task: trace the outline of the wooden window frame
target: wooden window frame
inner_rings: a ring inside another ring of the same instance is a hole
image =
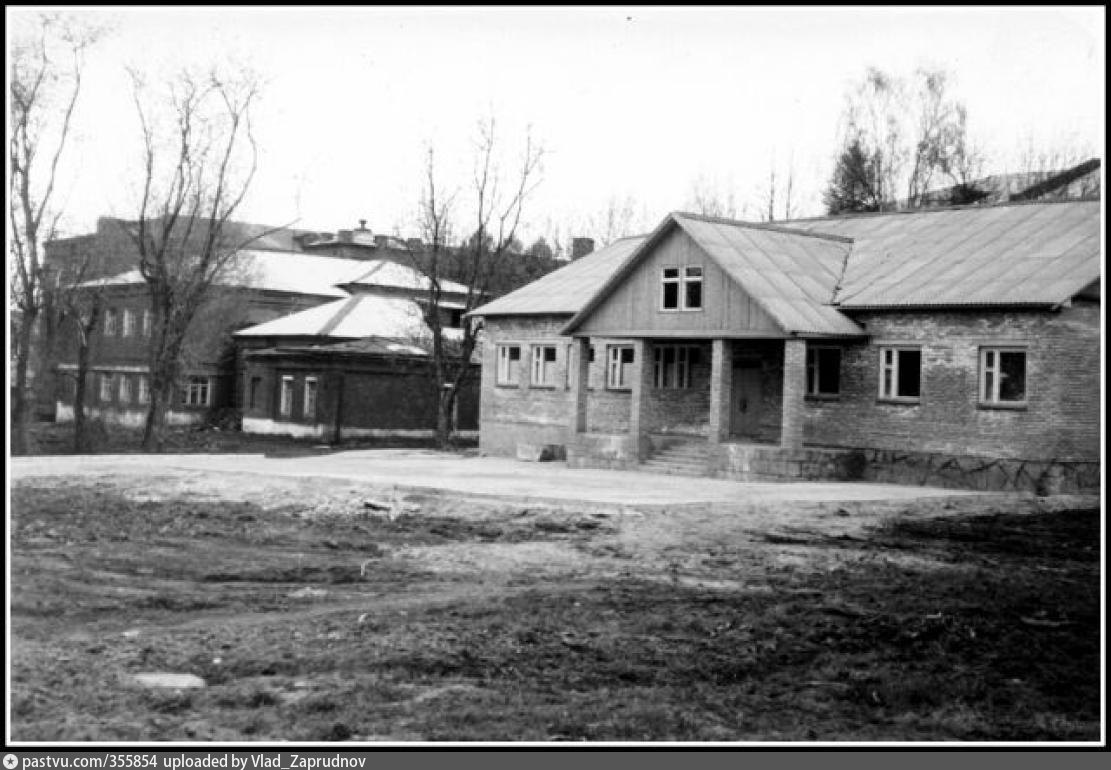
[[[531,360],[530,375],[530,388],[555,388],[555,382],[554,375],[558,358],[558,348],[556,344],[543,343],[532,345],[530,351]]]
[[[1022,409],[1027,407],[1029,398],[1029,387],[1028,366],[1029,356],[1027,348],[1023,346],[1001,344],[980,346],[978,353],[979,372],[978,385],[978,405],[985,408]],[[1004,400],[999,397],[1003,378],[1002,374],[1001,357],[1003,353],[1021,353],[1023,357],[1023,398],[1019,400]]]
[[[607,345],[606,390],[625,391],[631,390],[631,382],[625,382],[625,365],[630,364],[635,364],[635,346],[627,344]],[[629,352],[631,361],[623,361],[625,350]]]
[[[293,394],[295,379],[294,375],[280,375],[279,382],[278,417],[292,417],[293,411]]]
[[[506,343],[496,345],[496,362],[495,385],[499,387],[520,387],[520,381],[521,345],[516,343]],[[516,359],[511,353],[516,350]]]
[[[879,360],[878,397],[879,401],[912,405],[921,403],[924,382],[922,346],[918,344],[902,344],[895,343],[879,346]],[[919,356],[918,388],[919,394],[915,396],[906,396],[898,394],[901,352],[917,352]],[[885,388],[886,381],[885,374],[890,371],[891,393],[887,392]],[[887,353],[892,353],[892,364],[887,364]]]
[[[807,374],[806,397],[816,399],[832,399],[839,398],[841,394],[840,388],[843,357],[843,351],[840,346],[832,345],[808,345],[806,364]],[[820,374],[821,370],[819,359],[822,353],[827,353],[833,350],[837,355],[838,383],[837,390],[833,391],[823,390]],[[884,362],[881,355],[881,368]]]

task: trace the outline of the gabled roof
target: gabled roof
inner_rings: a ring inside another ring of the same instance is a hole
[[[579,311],[645,238],[645,236],[631,236],[619,240],[597,251],[582,257],[502,297],[475,309],[468,315],[485,316],[512,315],[573,314]]]
[[[1100,201],[1065,201],[994,206],[923,210],[784,222],[786,228],[852,237],[853,247],[842,287],[835,298],[840,309],[958,306],[1058,306],[1100,277]]]
[[[325,337],[343,339],[354,339],[372,337],[415,339],[428,337],[431,333],[424,321],[421,306],[412,299],[378,296],[371,294],[358,294],[240,330],[234,335],[238,337]],[[443,329],[446,338],[456,338],[462,335],[462,329]]]
[[[787,333],[803,333],[856,336],[864,333],[858,325],[829,305],[851,249],[851,241],[843,237],[792,231],[776,226],[748,223],[684,213],[671,213],[626,259],[619,269],[613,272],[604,285],[579,311],[564,329],[563,334],[572,333],[582,322],[636,267],[662,238],[675,227],[680,228]]]
[[[388,260],[361,261],[364,266],[364,273],[343,286],[349,291],[378,286],[427,291],[431,284],[427,277],[414,268]],[[469,289],[465,285],[447,280],[440,280],[441,291],[452,293],[466,294]]]

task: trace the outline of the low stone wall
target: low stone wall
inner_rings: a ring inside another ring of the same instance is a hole
[[[710,444],[709,475],[744,481],[858,480],[864,477],[864,458],[854,450],[814,448],[786,449],[781,447],[734,443]]]

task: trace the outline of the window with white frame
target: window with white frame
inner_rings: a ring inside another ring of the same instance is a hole
[[[685,266],[683,267],[663,267],[661,275],[661,310],[700,310],[702,306],[703,267],[699,266]]]
[[[153,320],[151,311],[148,309],[144,309],[142,313],[142,336],[150,338],[152,331]]]
[[[287,417],[292,415],[293,398],[294,377],[289,375],[281,376],[280,387],[279,410],[279,415]]]
[[[672,345],[658,345],[653,348],[654,370],[654,383],[656,388],[671,389],[685,389],[691,387],[691,369],[698,362],[699,352],[698,347],[689,345]]]
[[[496,385],[519,385],[519,369],[521,353],[521,348],[517,345],[498,345],[497,350],[497,362]]]
[[[138,378],[138,388],[137,401],[141,404],[148,404],[150,400],[150,386],[148,377],[144,375]]]
[[[841,348],[833,346],[807,346],[807,395],[816,396],[829,396],[840,395],[840,380]]]
[[[879,395],[881,399],[919,401],[921,393],[921,351],[920,347],[885,346],[880,348],[880,364]]]
[[[316,377],[306,377],[304,381],[303,408],[303,419],[308,420],[315,420],[316,416],[318,383]]]
[[[1002,405],[1017,405],[1026,403],[1026,350],[1022,348],[1006,347],[981,347],[980,352],[980,401],[985,404]]]
[[[118,312],[114,308],[105,309],[103,332],[105,336],[116,336],[118,329]]]
[[[192,376],[187,379],[182,394],[182,403],[188,406],[209,406],[211,403],[212,389],[211,378],[202,376]]]
[[[134,334],[135,326],[135,313],[130,309],[123,309],[121,319],[121,336],[126,337],[132,336]]]
[[[99,380],[99,400],[102,402],[109,402],[112,400],[113,390],[113,379],[111,375],[107,374],[101,374]]]
[[[118,398],[120,403],[126,404],[132,402],[132,382],[130,377],[126,375],[120,375],[119,377]]]
[[[614,345],[608,347],[607,388],[614,389],[627,389],[631,387],[632,367],[634,363],[634,348],[630,345]]]
[[[532,358],[532,368],[530,386],[549,387],[555,384],[555,375],[557,355],[557,347],[553,345],[534,345],[531,350]]]
[[[697,310],[702,309],[703,268],[699,266],[688,266],[684,268],[683,281],[684,288],[683,293],[683,310]]]
[[[661,308],[665,310],[675,310],[679,309],[680,276],[680,268],[676,267],[665,267],[662,269]]]

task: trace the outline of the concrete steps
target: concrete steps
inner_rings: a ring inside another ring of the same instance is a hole
[[[705,442],[695,441],[683,441],[674,443],[654,451],[650,457],[640,463],[639,470],[646,472],[673,475],[698,476],[710,476],[710,448]]]

